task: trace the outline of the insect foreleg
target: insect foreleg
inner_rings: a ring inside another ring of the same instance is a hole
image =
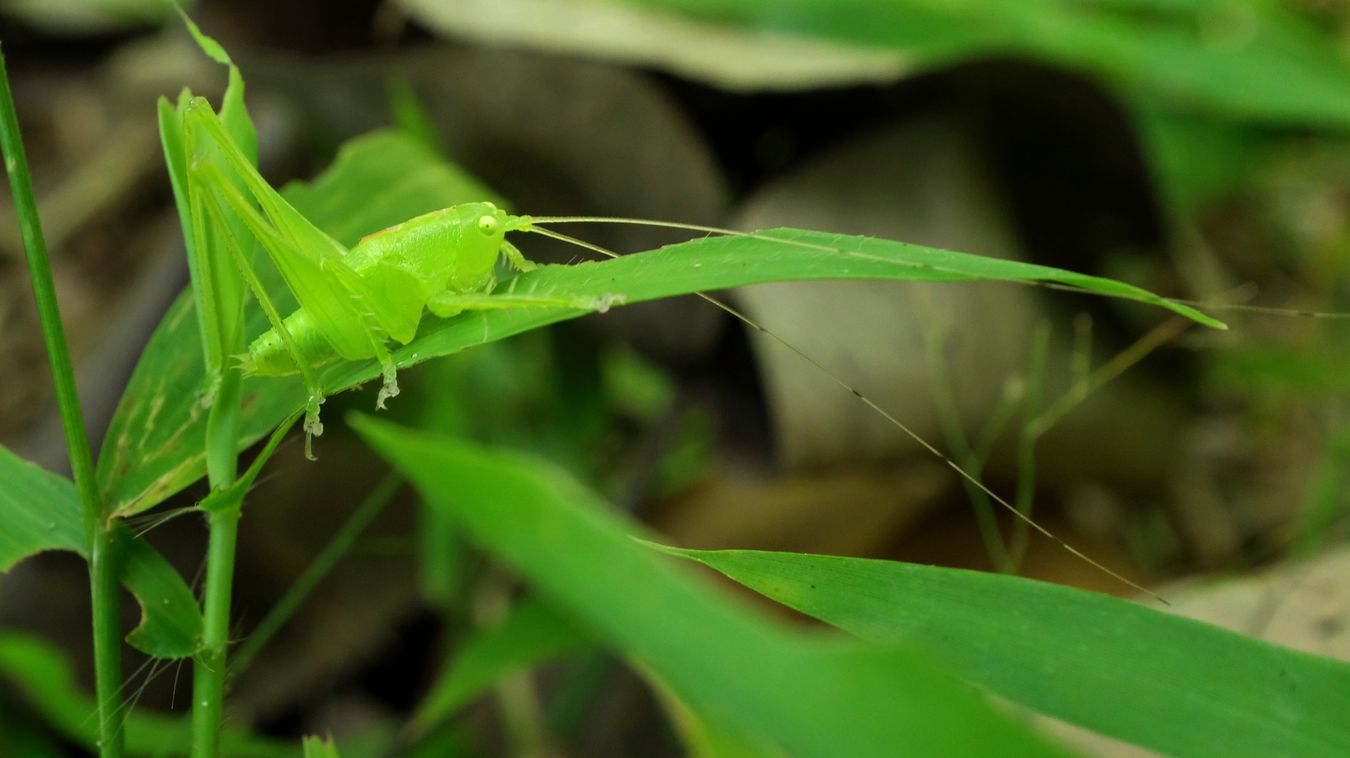
[[[506,257],[509,264],[518,271],[523,272],[531,271],[537,268],[537,264],[527,259],[519,249],[509,241],[503,240],[501,244],[501,251]]]

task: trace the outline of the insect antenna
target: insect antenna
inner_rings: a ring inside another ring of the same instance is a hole
[[[535,224],[598,223],[623,224],[682,230],[771,241],[775,243],[824,250],[836,249],[803,241],[721,227],[665,221],[617,217],[573,216],[532,216],[529,220]],[[1225,310],[1275,316],[1333,320],[1350,319],[1350,311],[1331,312],[1225,302],[1208,299],[1185,299],[1159,296],[1159,300],[1166,303],[1191,306],[1207,310]],[[1069,284],[1055,282],[1026,280],[1003,280],[1013,284],[1021,284],[1099,297],[1118,299],[1132,299],[1119,294],[1089,290]],[[930,270],[956,273],[937,265],[914,264]],[[524,231],[542,231],[527,227]]]
[[[1053,533],[985,485],[980,479],[969,472],[869,397],[854,387],[836,373],[794,345],[725,302],[701,292],[695,292],[697,296],[778,343],[821,372],[830,380],[848,392],[967,481],[1021,521],[1071,554],[1116,580],[1165,604],[1170,605],[1163,597],[1116,572],[1090,557]],[[620,258],[619,254],[597,245],[549,229],[533,226],[526,230],[560,241],[575,245],[611,258]],[[650,225],[749,236],[741,232],[667,222],[644,222]],[[560,223],[574,221],[613,221],[614,219],[579,217],[534,217],[533,223]]]

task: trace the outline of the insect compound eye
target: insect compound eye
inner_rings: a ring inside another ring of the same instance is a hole
[[[500,223],[496,217],[489,215],[484,215],[479,218],[477,223],[479,231],[486,235],[490,235],[496,232],[500,227]]]

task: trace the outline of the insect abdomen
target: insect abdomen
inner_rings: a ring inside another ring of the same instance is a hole
[[[284,376],[298,374],[300,370],[276,329],[271,329],[258,337],[250,344],[245,369],[247,373],[269,376]],[[298,352],[307,365],[318,366],[335,361],[340,357],[333,345],[324,337],[307,310],[299,309],[283,320],[287,331],[296,344]]]

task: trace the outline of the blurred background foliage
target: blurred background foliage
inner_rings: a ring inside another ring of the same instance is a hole
[[[1304,311],[1350,312],[1350,5],[1334,0],[993,0],[953,4],[912,0],[382,0],[197,2],[193,16],[230,49],[246,75],[264,171],[275,183],[317,175],[348,138],[395,123],[475,175],[521,213],[623,216],[750,228],[783,225],[874,235],[1116,277],[1176,297]],[[1348,320],[1231,310],[1229,333],[1201,332],[1151,309],[1022,286],[848,283],[766,285],[730,295],[745,312],[842,376],[1035,513],[1050,528],[1122,574],[1150,584],[1203,574],[1271,571],[1248,583],[1173,592],[1185,611],[1332,656],[1350,653],[1349,591],[1328,567],[1346,534]],[[1118,593],[1122,589],[1052,546],[1026,537],[892,427],[803,362],[693,299],[635,306],[418,366],[389,414],[412,425],[533,450],[560,462],[681,545],[806,551],[1008,570]],[[185,86],[211,94],[222,84],[161,0],[3,0],[0,22],[93,438],[100,438],[142,346],[187,277],[154,123],[153,99]],[[279,736],[325,730],[378,743],[420,702],[446,653],[504,614],[516,587],[511,577],[462,546],[452,528],[405,496],[387,509],[235,686],[233,720]],[[385,473],[360,444],[331,425],[314,466],[289,445],[250,501],[241,536],[236,618],[245,636]],[[543,670],[536,698],[552,743],[578,754],[673,753],[679,744],[639,679],[584,644],[559,645],[573,655]],[[10,206],[0,207],[0,441],[58,471],[63,451]],[[0,580],[0,625],[42,632],[88,671],[82,565],[68,556],[40,556]],[[197,518],[158,523],[153,513],[137,526],[191,579],[205,538]],[[520,714],[483,700],[454,729],[437,731],[423,749],[498,745],[497,721]],[[650,227],[590,225],[576,235],[617,250],[647,249],[682,236]],[[0,753],[55,742],[21,727],[22,700],[0,690]],[[141,703],[168,709],[176,676],[146,677]],[[576,250],[526,238],[526,255],[555,263],[576,260]],[[332,399],[330,406],[368,408],[365,392]],[[200,488],[167,506],[190,505]]]

